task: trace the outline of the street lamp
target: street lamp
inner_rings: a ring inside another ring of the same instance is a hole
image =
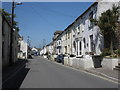
[[[15,3],[14,0],[12,0],[12,11],[11,20],[12,18],[11,22],[11,26],[12,26],[11,30],[11,34],[9,35],[11,35],[10,40],[11,38],[10,45],[10,65],[14,64],[13,63],[13,61],[12,58],[13,60],[12,54],[13,56],[12,52],[13,54],[12,50],[13,46],[13,35],[14,23],[14,9],[16,6],[17,5],[21,5],[23,3],[19,2],[21,3]]]

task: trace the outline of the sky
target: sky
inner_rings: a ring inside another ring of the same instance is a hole
[[[64,30],[79,16],[91,5],[94,3],[92,2],[23,2],[23,4],[21,5],[17,5],[15,9],[15,13],[17,17],[15,19],[18,23],[18,25],[20,29],[19,33],[22,37],[23,35],[24,40],[27,41],[27,37],[29,36],[31,41],[31,46],[33,47],[37,47],[39,48],[50,43],[51,42],[54,35],[54,32],[57,30]],[[2,9],[3,7],[6,11],[11,13],[11,6],[12,4],[7,2],[5,3],[6,2],[2,3]]]

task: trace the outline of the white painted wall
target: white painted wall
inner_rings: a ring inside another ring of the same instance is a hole
[[[46,54],[47,50],[46,47],[44,47],[43,52],[43,54]]]
[[[50,45],[48,46],[50,54],[54,53],[53,52],[53,45]]]
[[[22,40],[23,41],[19,41],[20,45],[20,50],[24,53],[26,53],[26,55],[25,55],[27,59],[27,56],[28,46],[26,42]]]
[[[99,55],[101,52],[101,51],[104,47],[104,41],[99,29],[97,26],[93,26],[93,28],[89,28],[90,22],[89,18],[89,14],[90,14],[92,10],[93,12],[93,17],[94,19],[99,17],[101,14],[102,13],[110,8],[112,8],[113,3],[114,4],[113,2],[109,3],[111,2],[99,2],[99,3],[91,7],[91,9],[89,9],[86,13],[85,12],[83,16],[80,16],[83,18],[79,18],[72,26],[73,27],[72,34],[73,34],[72,36],[74,35],[74,37],[72,37],[72,43],[75,41],[76,46],[75,48],[73,47],[72,46],[73,50],[72,49],[73,53],[74,54],[78,56],[81,54],[79,54],[80,51],[79,48],[80,50],[79,45],[80,45],[79,43],[81,40],[82,46],[82,55],[85,55],[85,52],[91,52],[91,46],[90,39],[90,35],[93,35],[93,40],[95,48],[95,54]],[[84,48],[84,45],[83,38],[85,38],[86,44],[85,43],[86,48]],[[79,31],[78,27],[80,27],[80,31]],[[78,31],[81,32],[78,35]],[[114,3],[117,5],[119,3]],[[78,55],[77,55],[77,51],[78,53]]]
[[[61,53],[65,54],[65,46],[67,46],[66,33],[66,31],[64,31],[61,36]]]
[[[35,48],[32,48],[32,51],[37,51],[35,52],[39,51]]]
[[[62,46],[61,41],[61,35],[60,35],[57,40],[56,43],[56,53],[59,54],[61,53],[61,44]]]
[[[84,40],[83,43],[82,51],[83,49],[82,53],[84,56],[86,52],[91,52],[91,46],[90,39],[90,35],[93,35],[93,42],[95,45],[95,52],[96,54],[100,54],[101,52],[100,51],[100,47],[99,47],[101,43],[100,41],[104,41],[99,39],[102,37],[100,37],[100,33],[99,32],[95,26],[92,27],[94,28],[90,28],[89,24],[90,22],[89,18],[89,14],[93,11],[93,16],[95,20],[96,12],[97,4],[94,6],[88,11],[84,14],[83,22],[85,22],[84,27],[84,29],[82,33],[82,38],[84,39],[85,37],[85,43],[86,41],[85,46],[84,48]]]

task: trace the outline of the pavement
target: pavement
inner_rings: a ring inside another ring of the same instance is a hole
[[[20,61],[20,59],[11,66],[9,66],[2,70],[2,87],[6,88],[6,83],[7,85],[9,81],[13,78],[24,68],[25,68],[26,64],[28,61],[27,60],[23,60],[21,59]]]
[[[17,74],[22,68],[26,66],[26,62],[27,63],[29,62],[25,60],[19,60],[11,67],[6,68],[8,69],[3,70],[3,74],[2,72],[3,75],[2,80],[3,80],[2,84],[4,84],[11,78],[15,76],[15,74]],[[101,68],[94,68],[90,69],[84,70],[85,72],[92,73],[92,74],[106,78],[116,82],[119,81],[119,75],[118,74],[119,72],[115,70],[108,70]],[[35,63],[34,61],[36,67],[36,65],[40,65],[38,64],[41,63],[44,65],[42,66],[46,65],[45,62],[41,61],[42,62],[39,62],[38,61],[38,58],[42,58],[41,57],[37,57],[37,60],[36,62]],[[33,71],[35,74],[35,72],[39,72],[40,66],[38,69]],[[47,74],[49,75],[49,73],[51,74],[52,71],[52,69],[51,72],[49,72],[48,74],[47,72],[45,73],[43,71],[43,74]],[[46,69],[46,70],[50,68],[51,69],[51,66],[48,66],[50,67]],[[25,85],[22,84],[23,89]],[[59,68],[55,68],[57,69],[61,68],[60,66]],[[54,62],[49,61],[52,63]],[[42,69],[44,68],[42,67],[41,67]],[[80,83],[79,80],[78,83]],[[33,76],[34,78],[34,73]],[[44,86],[43,83],[42,85]],[[54,72],[56,72],[55,70]],[[101,82],[103,82],[102,80]],[[49,85],[48,87],[50,87]],[[36,63],[37,62],[38,62],[38,63]],[[27,65],[28,67],[28,64]]]
[[[111,80],[116,82],[120,83],[120,71],[116,70],[111,70],[107,69],[100,67],[102,68],[94,68],[84,69],[80,68],[80,70],[84,70],[83,71],[97,75]],[[71,66],[70,68],[72,68]],[[74,69],[76,69],[75,67]],[[61,65],[62,65],[62,64],[61,63]],[[68,65],[68,67],[69,67],[69,66]]]
[[[99,75],[106,78],[117,82],[120,83],[120,74],[119,76],[120,72],[120,71],[114,70],[110,70],[102,68],[90,68],[92,69],[88,69],[84,71],[91,73],[98,75]]]

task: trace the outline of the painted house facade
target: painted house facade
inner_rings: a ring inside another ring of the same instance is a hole
[[[58,34],[55,32],[54,34],[53,41],[54,45],[53,43],[54,52],[57,53],[62,53],[68,55],[73,54],[77,57],[78,55],[78,57],[82,55],[90,54],[95,55],[100,55],[102,51],[104,48],[104,39],[100,32],[100,30],[98,26],[96,26],[94,22],[91,22],[91,19],[96,19],[98,20],[102,13],[106,11],[107,10],[112,8],[113,4],[117,6],[120,4],[117,2],[104,2],[104,0],[100,0],[100,1],[94,3],[84,12],[70,25],[65,29],[62,33]],[[119,24],[118,25],[119,27]]]
[[[60,34],[64,31],[56,31],[54,32],[53,43],[53,48],[54,48],[53,52],[57,54],[59,54],[61,49],[61,39]]]
[[[61,36],[61,53],[66,54],[67,52],[67,39],[66,35],[67,35],[65,31],[64,31]]]
[[[96,55],[99,55],[104,47],[104,41],[103,37],[100,33],[99,27],[94,24],[94,23],[89,20],[93,19],[97,19],[102,15],[100,14],[107,10],[112,8],[113,4],[118,5],[118,4],[116,1],[115,3],[111,2],[96,2],[93,4],[81,15],[69,26],[65,29],[68,29],[63,32],[63,38],[65,37],[67,39],[63,39],[63,43],[62,48],[66,47],[67,54],[71,54],[70,53],[71,50],[71,53],[77,55],[75,56],[85,55],[89,53]],[[70,40],[66,37],[69,37],[68,32],[71,32],[70,39]],[[72,47],[72,51],[71,49]]]
[[[53,50],[54,50],[53,46],[53,42],[51,42],[48,46],[48,50],[50,51],[47,51],[51,54],[53,54]]]

